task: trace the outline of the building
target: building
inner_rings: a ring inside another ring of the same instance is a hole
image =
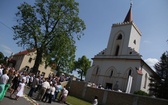
[[[31,69],[34,65],[35,60],[36,56],[36,51],[34,50],[30,51],[27,50],[23,51],[22,51],[15,54],[11,56],[13,57],[9,59],[9,66],[11,66],[15,68],[17,70],[23,70],[30,71]],[[55,71],[50,68],[52,67],[47,66],[49,67],[45,67],[45,64],[44,63],[40,65],[39,68],[39,73],[44,75],[45,77],[49,75],[49,73],[53,73]]]
[[[144,61],[139,53],[140,42],[141,38],[141,33],[140,31],[133,21],[132,16],[132,4],[123,22],[115,24],[112,25],[112,27],[107,47],[92,58],[93,62],[92,66],[87,72],[86,77],[86,81],[94,82],[95,84],[99,85],[99,84],[106,88],[114,90],[120,90],[127,93],[133,93],[133,92],[141,90],[147,92],[147,93],[151,93],[149,83],[150,85],[150,77],[157,76],[157,75]]]

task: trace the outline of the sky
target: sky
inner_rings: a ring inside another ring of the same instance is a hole
[[[124,19],[129,9],[130,5],[130,0],[74,0],[79,3],[79,17],[84,21],[86,25],[86,29],[84,32],[84,36],[78,41],[76,43],[77,48],[76,53],[76,60],[84,55],[91,60],[94,56],[107,47],[107,45],[110,34],[112,24],[123,22]],[[152,67],[155,63],[159,61],[162,54],[166,51],[168,51],[168,42],[165,41],[168,40],[168,0],[132,0],[133,4],[132,9],[133,21],[142,33],[141,42],[139,52],[142,56],[142,59],[148,63]],[[0,3],[0,51],[6,56],[10,56],[12,52],[14,54],[20,51],[25,50],[21,47],[18,47],[16,43],[13,39],[13,34],[14,36],[13,30],[10,28],[18,23],[16,23],[16,18],[15,14],[18,10],[17,11],[17,6],[18,6],[25,1],[30,4],[34,4],[35,0],[1,0]]]

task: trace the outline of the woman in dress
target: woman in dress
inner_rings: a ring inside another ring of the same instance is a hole
[[[16,95],[15,100],[18,100],[19,97],[23,97],[24,93],[25,82],[25,78],[24,80],[23,78],[21,84],[20,82],[18,88],[17,89],[18,91]]]
[[[16,72],[14,79],[13,78],[12,83],[13,85],[11,87],[10,98],[12,98],[12,95],[16,92],[19,85],[20,80],[19,82],[20,78],[20,74],[17,74]]]

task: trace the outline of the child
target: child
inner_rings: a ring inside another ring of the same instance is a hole
[[[18,91],[16,95],[15,100],[18,100],[18,98],[23,96],[24,94],[25,81],[23,78],[21,84],[20,82],[18,88],[17,89]]]
[[[60,97],[59,98],[59,102],[62,103],[66,103],[66,99],[68,95],[68,91],[65,87],[64,85],[64,87],[61,91]]]
[[[98,105],[98,97],[96,96],[95,95],[94,100],[92,105]]]

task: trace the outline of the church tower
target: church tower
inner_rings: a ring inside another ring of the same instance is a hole
[[[112,25],[112,27],[108,43],[107,48],[105,53],[107,54],[105,55],[113,56],[117,56],[122,58],[128,57],[132,57],[134,56],[135,58],[135,55],[139,55],[138,52],[139,54],[140,41],[141,37],[141,33],[134,23],[132,17],[132,5],[131,5],[129,10],[123,22],[115,24]]]

